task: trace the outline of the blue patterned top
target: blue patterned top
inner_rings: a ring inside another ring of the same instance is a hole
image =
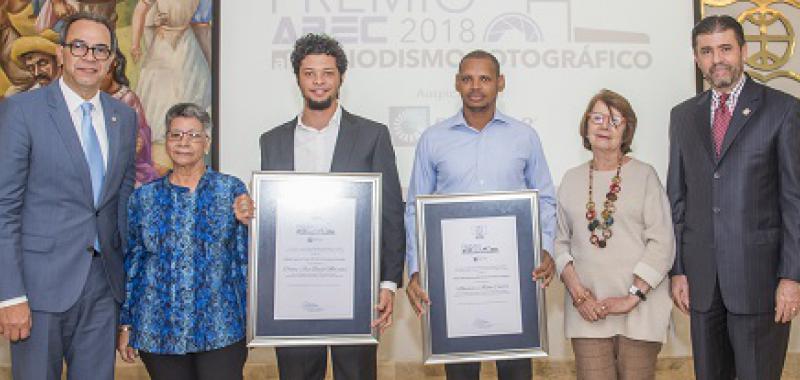
[[[227,346],[244,338],[245,329],[247,254],[247,227],[236,220],[232,208],[235,197],[246,192],[244,184],[234,177],[218,173],[208,169],[202,177],[193,193],[187,188],[170,183],[168,175],[140,187],[131,195],[128,205],[128,222],[129,226],[125,264],[127,276],[126,299],[122,306],[120,324],[132,325],[129,346],[149,353],[166,354],[179,354],[207,351]]]

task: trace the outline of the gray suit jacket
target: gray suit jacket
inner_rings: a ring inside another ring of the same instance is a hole
[[[666,190],[671,202],[676,238],[677,254],[672,274],[684,274],[688,277],[691,309],[703,312],[710,308],[716,281],[718,280],[723,301],[730,312],[742,314],[766,313],[774,310],[776,285],[780,278],[800,280],[800,104],[796,98],[757,83],[748,77],[738,100],[718,160],[712,148],[710,110],[711,92],[707,91],[672,108],[670,125],[670,159]]]
[[[121,232],[125,226],[125,207],[135,179],[134,159],[136,130],[136,116],[133,110],[104,93],[100,95],[104,113],[109,145],[108,163],[99,207],[94,207],[89,170],[78,135],[57,80],[44,88],[16,95],[0,102],[0,301],[26,295],[33,310],[52,312],[64,312],[76,302],[85,284],[92,259],[91,250],[95,236],[99,236],[103,262],[114,297],[121,302],[124,296],[124,276]]]
[[[392,281],[401,286],[405,255],[405,239],[402,196],[395,160],[395,155],[388,130],[386,126],[349,113],[343,109],[330,172],[369,172],[382,173],[382,208],[381,281]],[[262,170],[294,171],[294,138],[297,118],[262,134],[260,141]]]

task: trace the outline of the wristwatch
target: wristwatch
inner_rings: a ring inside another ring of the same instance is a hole
[[[632,295],[639,297],[642,301],[646,301],[646,297],[644,293],[637,287],[635,285],[631,285],[629,289],[629,294]]]

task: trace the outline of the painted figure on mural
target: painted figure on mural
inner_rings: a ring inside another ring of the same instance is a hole
[[[14,41],[23,36],[33,35],[37,34],[34,26],[33,11],[33,6],[29,0],[0,0],[0,69],[3,73],[0,76],[0,95],[4,95],[9,88],[21,86],[31,81],[31,74],[27,71],[13,63],[11,57],[11,48]]]
[[[115,59],[109,71],[106,75],[101,85],[101,90],[111,95],[136,111],[138,125],[137,132],[135,162],[136,164],[136,174],[135,187],[138,187],[160,177],[166,172],[166,168],[162,168],[153,163],[151,152],[151,143],[152,139],[151,132],[140,99],[130,88],[130,82],[125,73],[126,72],[127,60],[119,49],[117,49]]]
[[[153,158],[155,162],[167,166],[169,161],[164,152],[165,125],[161,122],[168,108],[174,104],[184,102],[194,103],[206,110],[210,110],[211,102],[211,86],[209,65],[194,31],[189,31],[196,12],[201,4],[200,0],[139,0],[134,10],[131,23],[132,31],[131,55],[134,61],[141,64],[136,91],[141,97],[147,119],[153,123],[151,127],[153,134]]]
[[[211,24],[213,16],[213,0],[200,0],[197,8],[191,22],[191,26],[197,40],[200,45],[209,67],[211,67],[212,57],[212,26]]]
[[[66,17],[77,12],[87,13],[97,15],[106,18],[115,26],[117,20],[116,7],[117,3],[123,0],[34,0],[33,8],[36,19],[36,30],[41,31],[51,29],[56,31],[60,31],[62,27],[62,20]]]
[[[14,64],[30,74],[29,80],[17,86],[12,86],[6,91],[5,96],[10,96],[16,93],[43,87],[49,84],[61,75],[61,68],[57,61],[56,54],[57,44],[53,39],[40,36],[25,36],[15,40],[11,47],[11,59]]]

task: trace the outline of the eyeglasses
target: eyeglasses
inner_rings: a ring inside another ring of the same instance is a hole
[[[188,136],[191,142],[201,142],[205,140],[206,136],[205,132],[199,131],[171,131],[167,133],[167,140],[175,142],[182,141],[184,136]]]
[[[597,125],[602,125],[608,122],[610,126],[615,127],[619,127],[623,121],[623,117],[614,115],[615,116],[611,116],[607,115],[597,112],[590,113],[588,118],[591,123]]]
[[[90,47],[87,43],[81,40],[76,40],[61,45],[68,48],[72,56],[79,58],[85,57],[91,49],[93,58],[99,61],[104,61],[110,58],[112,54],[112,50],[108,45],[102,44],[98,44]]]

